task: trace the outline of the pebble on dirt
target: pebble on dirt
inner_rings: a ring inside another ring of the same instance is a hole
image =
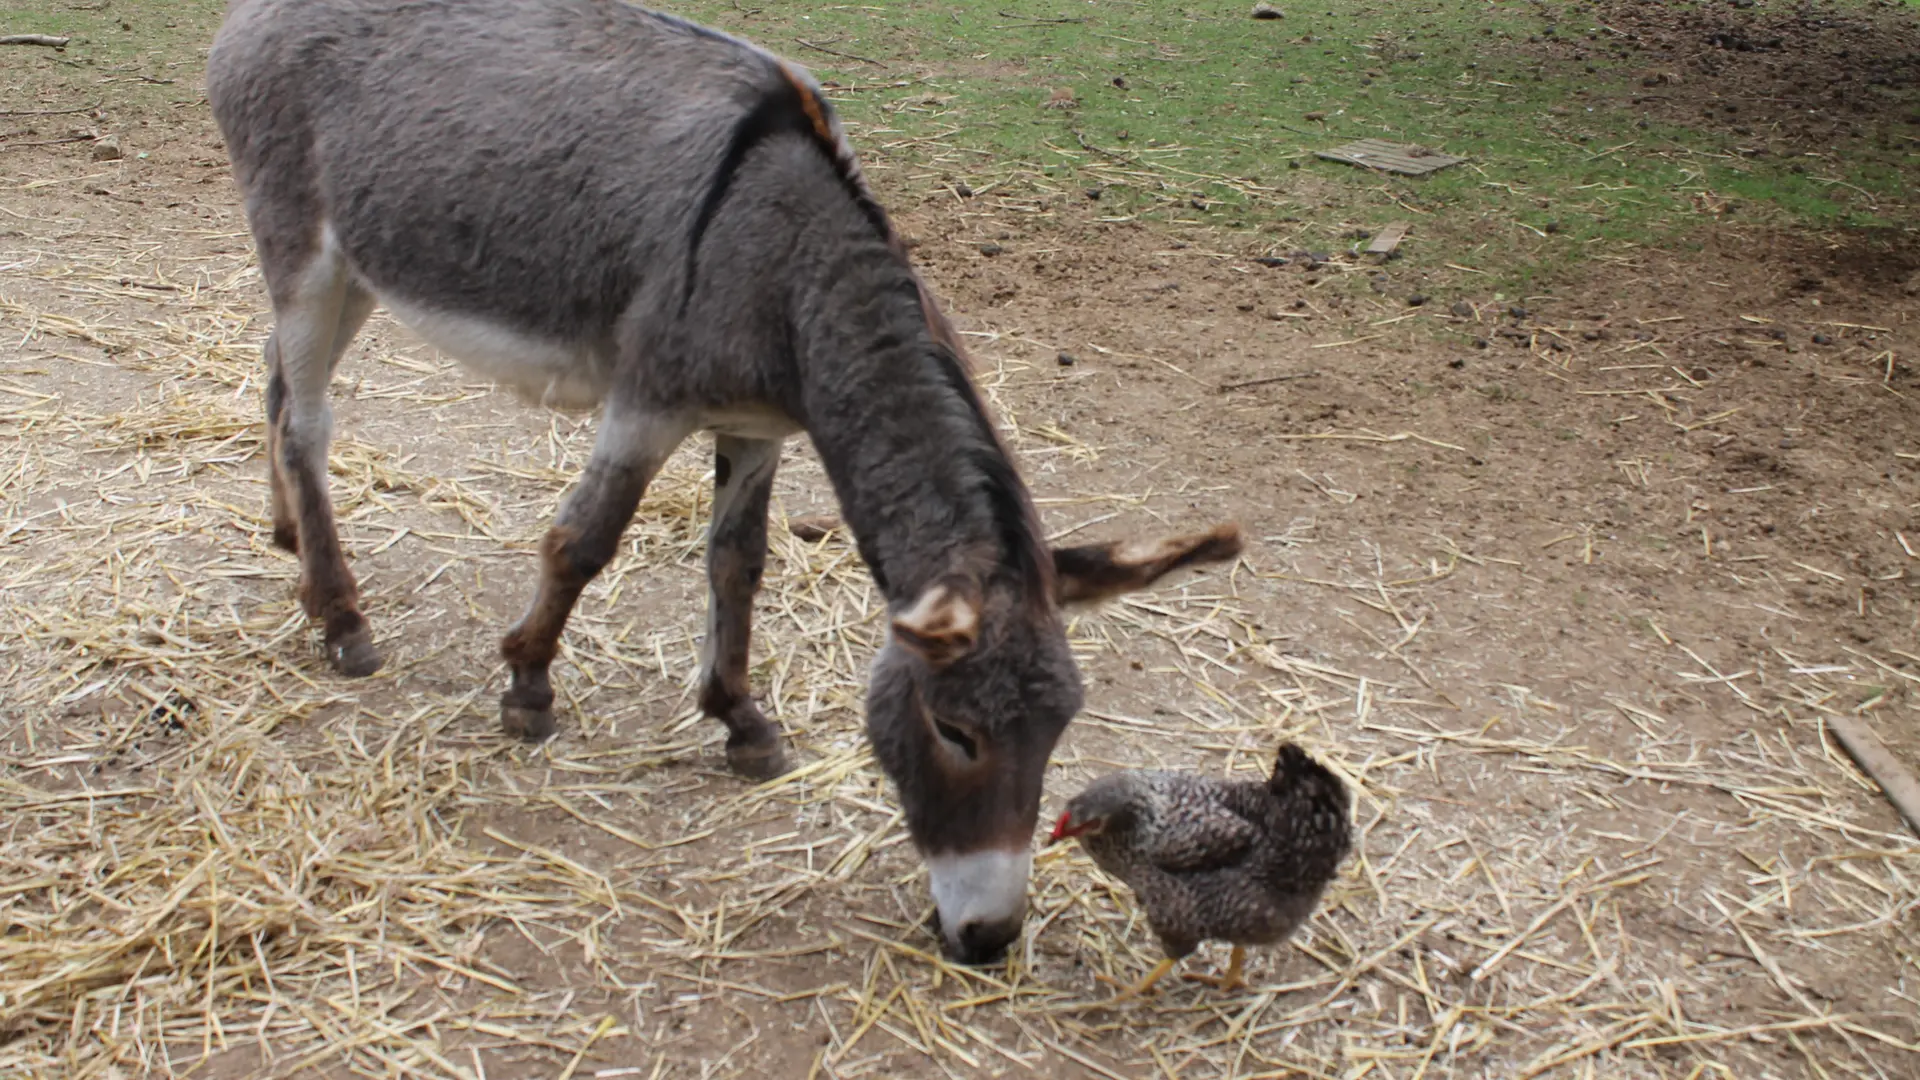
[[[1058,353],[1057,358],[1058,365],[1062,367],[1070,367],[1075,365],[1077,361],[1075,357],[1071,354],[1063,351]]]
[[[108,135],[95,141],[92,148],[92,160],[99,161],[119,160],[123,158],[123,151],[116,136]]]

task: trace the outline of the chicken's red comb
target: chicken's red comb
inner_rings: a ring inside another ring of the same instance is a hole
[[[1068,831],[1068,825],[1072,816],[1071,810],[1062,813],[1056,823],[1048,840],[1048,844],[1055,843],[1071,835]]]

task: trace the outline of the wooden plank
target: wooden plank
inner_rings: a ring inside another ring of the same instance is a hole
[[[1414,175],[1420,175],[1460,163],[1463,159],[1402,144],[1398,144],[1376,139],[1362,139],[1328,150],[1315,152],[1317,157],[1363,167]]]
[[[1397,222],[1389,225],[1376,234],[1366,250],[1367,254],[1385,255],[1392,253],[1406,235],[1410,227],[1407,222]]]
[[[1843,716],[1829,716],[1825,724],[1852,759],[1878,784],[1887,798],[1916,832],[1920,832],[1920,781],[1899,761],[1862,725],[1852,718]]]

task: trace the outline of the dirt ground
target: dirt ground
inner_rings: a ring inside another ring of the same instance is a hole
[[[5,872],[0,881],[0,1055],[32,1075],[885,1076],[1912,1076],[1920,1066],[1920,845],[1825,734],[1825,717],[1857,716],[1910,764],[1920,765],[1920,428],[1915,240],[1904,230],[1817,235],[1723,222],[1667,249],[1610,253],[1546,296],[1436,289],[1422,306],[1348,287],[1362,262],[1265,267],[1247,238],[1098,220],[1097,207],[924,195],[906,164],[875,159],[871,171],[971,344],[1052,531],[1079,541],[1238,519],[1253,540],[1245,560],[1076,620],[1090,707],[1059,749],[1043,812],[1116,763],[1256,772],[1282,736],[1299,739],[1354,780],[1362,845],[1322,912],[1291,947],[1254,957],[1251,988],[1226,996],[1190,984],[1108,1011],[1095,973],[1135,977],[1158,955],[1126,895],[1071,850],[1041,857],[1028,938],[1005,968],[970,973],[935,961],[924,880],[860,735],[860,683],[879,608],[847,544],[779,538],[758,625],[755,684],[796,743],[802,774],[752,789],[724,773],[718,728],[697,718],[687,689],[701,626],[705,461],[689,448],[647,498],[625,554],[570,627],[561,736],[527,749],[496,735],[497,637],[532,589],[533,544],[590,443],[590,421],[544,414],[472,380],[381,315],[353,348],[338,381],[335,498],[388,669],[351,685],[329,674],[292,601],[294,563],[268,545],[256,351],[269,321],[219,143],[201,105],[130,120],[122,161],[93,162],[86,143],[8,150],[0,171],[0,450]],[[779,513],[831,509],[810,451],[792,448],[778,488]],[[1718,68],[1774,62],[1771,23],[1728,9],[1753,44],[1706,57]],[[1648,42],[1690,18],[1640,4],[1609,23]],[[1668,108],[1697,72],[1648,90]]]
[[[1717,4],[1666,4],[1635,0],[1607,0],[1579,7],[1579,16],[1563,25],[1549,15],[1525,43],[1546,65],[1582,65],[1603,58],[1636,66],[1639,86],[1613,105],[1696,129],[1721,130],[1750,140],[1743,154],[1826,151],[1850,136],[1872,139],[1883,145],[1911,138],[1919,119],[1901,93],[1920,79],[1920,34],[1906,5],[1892,1],[1843,9],[1830,4],[1760,5],[1740,0]]]

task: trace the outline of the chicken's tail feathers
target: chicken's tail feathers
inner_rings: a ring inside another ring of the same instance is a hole
[[[1332,771],[1296,744],[1287,741],[1280,746],[1273,771],[1268,782],[1268,789],[1275,797],[1290,801],[1304,802],[1311,811],[1325,813],[1344,822],[1348,817],[1351,801],[1347,787]]]

